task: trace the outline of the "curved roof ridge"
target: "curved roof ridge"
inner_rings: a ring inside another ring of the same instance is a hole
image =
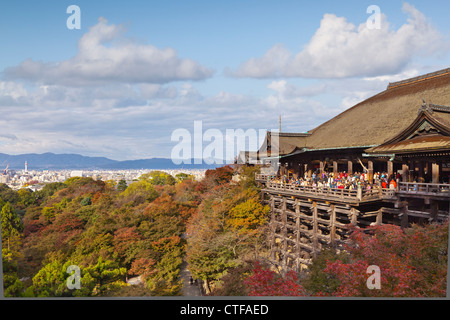
[[[316,127],[306,132],[311,134],[319,128],[325,125],[331,121],[352,110],[360,105],[385,94],[393,92],[395,89],[409,85],[415,85],[419,81],[431,80],[437,77],[440,77],[446,75],[450,75],[450,68],[446,68],[448,69],[443,69],[438,71],[415,77],[399,81],[393,83],[389,83],[388,88],[366,99],[343,111],[332,118],[323,123]],[[390,88],[389,89],[389,85],[395,84],[402,82],[406,82],[401,85],[397,85]],[[437,107],[441,105],[434,104],[430,103],[432,105]],[[420,80],[410,82],[415,79],[420,79]]]
[[[444,69],[433,72],[418,76],[398,81],[394,82],[388,84],[387,90],[389,90],[396,87],[410,84],[419,81],[421,81],[440,76],[450,73],[450,68],[445,68],[447,69]]]
[[[322,148],[373,145],[379,144],[402,131],[416,118],[418,110],[424,101],[448,123],[450,119],[450,114],[448,106],[450,102],[450,72],[442,72],[432,77],[424,78],[420,81],[414,81],[407,84],[386,89],[354,105],[313,129],[308,131],[311,135],[305,138],[306,146],[313,149]]]

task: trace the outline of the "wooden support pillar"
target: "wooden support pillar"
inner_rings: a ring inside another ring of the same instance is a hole
[[[336,177],[338,172],[338,165],[337,161],[333,161],[333,176]]]
[[[436,200],[431,200],[430,207],[431,221],[436,222],[438,214],[438,210],[439,206],[438,205],[438,201]]]
[[[357,213],[356,209],[352,207],[350,211],[351,211],[351,224],[353,225],[357,225]]]
[[[423,183],[425,182],[425,178],[424,165],[423,161],[420,161],[418,164],[419,169],[418,174],[418,181],[419,183]]]
[[[284,270],[286,270],[287,264],[287,224],[286,203],[286,199],[284,196],[282,199],[282,217],[281,215],[282,221],[282,234],[283,238],[282,243],[282,252],[283,256],[281,262],[283,271]]]
[[[390,176],[393,175],[394,170],[393,169],[393,161],[388,160],[387,163],[387,171],[388,177],[392,177]]]
[[[409,173],[409,168],[407,164],[403,164],[402,167],[402,182],[409,182],[409,177],[408,179]]]
[[[347,173],[350,175],[354,174],[353,173],[353,163],[352,161],[348,161],[347,164],[348,170],[347,168]]]
[[[409,181],[407,182],[412,182],[414,181],[416,177],[415,166],[415,162],[414,160],[410,160],[409,163],[409,171],[410,169],[409,174],[410,172],[409,177]]]
[[[320,161],[320,174],[322,175],[324,171],[324,162],[322,161]]]
[[[401,205],[400,212],[401,217],[400,218],[400,226],[403,228],[407,228],[408,226],[409,221],[408,220],[408,206],[407,202],[403,202]]]
[[[313,201],[313,221],[312,219],[313,225],[313,250],[312,255],[313,253],[313,258],[316,258],[318,253],[318,223],[317,218],[318,220],[318,215],[317,202],[315,201]]]
[[[373,161],[369,160],[368,163],[368,181],[369,183],[373,183]]]
[[[336,228],[335,224],[336,218],[335,205],[331,204],[333,205],[330,205],[331,210],[330,223],[330,244],[333,248],[335,245],[336,232]]]
[[[300,205],[298,199],[295,199],[295,203],[296,223],[296,265],[297,271],[300,271],[301,267],[301,264],[299,260],[301,256],[300,236]]]
[[[377,214],[376,221],[376,225],[382,225],[382,216],[383,214],[382,209],[379,209]]]
[[[275,234],[276,230],[275,219],[275,200],[274,196],[272,196],[271,201],[271,206],[270,204],[271,210],[271,219],[272,225],[270,229],[270,235],[269,239],[270,247],[270,259],[273,261],[275,261],[276,256],[275,255],[275,249],[276,245]]]
[[[439,173],[440,169],[439,168],[439,164],[437,163],[432,163],[432,183],[439,183]]]

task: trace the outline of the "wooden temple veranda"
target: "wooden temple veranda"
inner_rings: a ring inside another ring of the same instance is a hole
[[[272,208],[269,225],[270,261],[284,270],[291,269],[300,270],[308,265],[323,247],[330,246],[340,250],[346,241],[349,224],[361,227],[383,224],[396,224],[405,228],[414,223],[441,222],[449,218],[450,202],[450,68],[421,76],[389,84],[387,89],[350,108],[307,133],[268,132],[264,143],[257,152],[246,152],[247,159],[263,163],[276,163],[277,172],[263,171],[255,177],[261,185],[261,200]],[[311,186],[288,183],[289,179],[307,178],[324,172],[336,174],[343,172],[350,174],[357,172],[366,172],[367,181],[373,185],[370,189],[362,187],[350,189]],[[376,172],[385,172],[389,178],[397,181],[394,188],[373,184]],[[284,178],[281,182],[273,177]]]

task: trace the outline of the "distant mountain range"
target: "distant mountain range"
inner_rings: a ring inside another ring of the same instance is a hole
[[[103,157],[94,157],[84,156],[77,154],[57,154],[51,153],[35,154],[35,153],[16,155],[11,155],[0,153],[0,170],[3,171],[9,163],[9,169],[14,170],[23,170],[27,161],[28,170],[69,170],[73,169],[82,170],[96,170],[145,169],[210,169],[223,166],[220,162],[214,163],[210,165],[202,161],[202,164],[194,164],[194,159],[192,159],[191,164],[183,164],[178,165],[174,164],[172,160],[167,158],[157,158],[121,161],[113,160]]]

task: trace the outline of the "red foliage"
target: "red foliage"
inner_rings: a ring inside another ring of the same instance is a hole
[[[120,255],[124,255],[127,250],[129,249],[130,245],[135,243],[142,239],[142,237],[137,231],[136,225],[132,227],[126,227],[118,229],[114,234],[113,242],[114,244],[115,249]]]
[[[128,271],[128,274],[133,275],[141,275],[145,279],[151,275],[152,274],[156,272],[154,268],[154,267],[156,263],[153,259],[147,258],[139,258],[137,259],[136,259],[132,262],[131,267]]]
[[[189,206],[185,206],[181,205],[179,208],[179,213],[184,222],[188,221],[191,217],[196,211],[196,208]]]
[[[332,296],[372,296],[395,297],[415,297],[446,296],[446,264],[447,254],[445,250],[448,239],[448,223],[440,226],[416,227],[403,231],[400,227],[393,225],[374,226],[363,230],[354,228],[350,237],[352,243],[345,249],[350,253],[351,262],[346,264],[339,260],[334,262],[328,262],[324,271],[340,280],[340,285]],[[371,274],[366,271],[370,264],[380,267],[380,289],[369,289],[366,282]]]
[[[207,189],[207,184],[205,182],[201,181],[196,185],[195,190],[195,192],[202,193],[206,192],[208,188]]]
[[[212,180],[220,184],[221,183],[225,183],[230,181],[233,175],[234,170],[231,166],[227,165],[227,166],[220,167],[215,169],[210,169],[206,170],[205,175],[206,180]]]
[[[25,224],[24,231],[24,236],[27,237],[32,233],[33,233],[37,232],[41,230],[46,226],[43,224],[38,220],[30,220]]]
[[[273,271],[256,264],[251,276],[244,280],[244,283],[248,288],[250,296],[305,296],[306,294],[305,290],[298,282],[297,274],[292,271],[289,272],[283,277]]]
[[[163,216],[174,216],[179,214],[179,210],[178,205],[172,198],[172,197],[166,194],[164,194],[157,198],[145,208],[144,213],[147,217],[152,218]]]
[[[175,247],[180,245],[181,243],[181,239],[179,236],[173,235],[175,236],[161,238],[158,240],[151,243],[154,250],[162,252],[175,250],[174,249]]]

